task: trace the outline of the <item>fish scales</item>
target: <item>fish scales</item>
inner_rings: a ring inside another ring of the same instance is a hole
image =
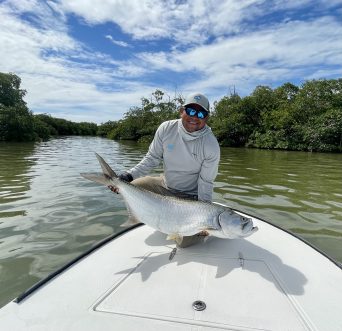
[[[166,197],[141,189],[129,184],[113,179],[113,185],[119,188],[119,190],[134,216],[140,221],[148,225],[165,233],[177,233],[183,235],[191,235],[207,229],[220,229],[216,220],[218,215],[223,211],[223,208],[218,208],[206,203],[202,202],[186,200],[170,197]]]
[[[151,192],[121,180],[100,155],[96,154],[101,166],[103,173],[86,173],[80,174],[85,178],[103,185],[116,187],[123,198],[126,204],[131,220],[144,223],[159,231],[167,234],[174,238],[193,235],[203,231],[209,234],[217,237],[230,239],[247,237],[259,229],[253,226],[252,219],[241,216],[229,208],[211,203],[191,200],[187,200],[174,197],[165,196]]]

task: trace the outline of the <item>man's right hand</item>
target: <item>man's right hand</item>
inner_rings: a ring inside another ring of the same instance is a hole
[[[113,192],[119,194],[119,189],[118,188],[111,185],[108,185],[108,188]]]
[[[125,181],[129,183],[129,182],[133,181],[133,178],[131,174],[127,172],[124,172],[118,176],[119,179]],[[111,185],[109,185],[108,188],[113,192],[119,194],[119,190],[118,188]]]

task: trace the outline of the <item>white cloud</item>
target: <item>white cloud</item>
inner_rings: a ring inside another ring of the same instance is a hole
[[[272,0],[231,0],[227,1],[203,0],[180,1],[176,0],[161,1],[157,0],[132,0],[128,1],[116,0],[99,1],[85,0],[56,0],[61,9],[67,13],[73,13],[81,17],[89,24],[94,25],[109,22],[115,23],[126,33],[136,39],[150,39],[169,38],[180,44],[198,45],[206,42],[211,38],[218,38],[237,33],[253,27],[250,23],[255,19],[262,18],[271,13],[286,10],[294,11],[298,9],[308,8],[309,4],[316,12],[342,4],[340,0],[327,1],[323,0],[288,0],[284,1]]]
[[[164,34],[163,14],[165,11],[164,5],[168,4],[160,1],[141,1],[137,0],[127,1],[116,0],[102,1],[95,2],[90,0],[76,0],[68,1],[60,0],[61,7],[64,11],[74,13],[82,17],[89,24],[95,25],[100,23],[109,22],[113,22],[119,25],[125,32],[133,34],[136,38],[147,37],[160,36]]]
[[[22,79],[22,87],[28,91],[26,98],[29,107],[37,113],[46,112],[50,113],[54,116],[82,120],[91,120],[97,122],[103,122],[109,119],[117,119],[143,96],[150,92],[151,88],[149,84],[142,88],[127,81],[121,80],[122,77],[137,77],[147,70],[128,61],[123,63],[114,60],[110,57],[100,53],[92,53],[83,45],[70,37],[67,32],[67,28],[54,30],[46,27],[42,28],[19,18],[18,13],[34,8],[28,3],[23,2],[21,7],[13,6],[0,6],[0,36],[1,72],[16,72]],[[106,91],[105,85],[110,86],[110,91]],[[96,116],[90,113],[95,110]],[[43,12],[39,11],[40,15],[44,16]]]
[[[145,61],[152,67],[159,70],[166,69],[180,72],[185,71],[202,73],[201,86],[214,89],[224,85],[250,82],[255,85],[255,81],[272,83],[279,80],[280,76],[283,80],[300,77],[304,80],[314,76],[318,78],[324,77],[322,67],[328,65],[340,65],[342,61],[342,44],[337,42],[342,34],[342,26],[334,19],[327,17],[308,22],[292,22],[279,24],[260,31],[221,40],[211,45],[202,45],[185,52],[175,51],[170,54],[163,52],[157,54],[151,53],[144,53],[140,55],[141,60]],[[327,66],[327,73],[331,74],[331,69]],[[316,69],[317,76],[313,73]]]
[[[3,3],[3,8],[8,8],[12,13],[16,15],[25,14],[31,14],[30,17],[33,23],[42,28],[57,30],[65,30],[65,20],[66,18],[63,12],[57,7],[55,3],[51,1],[27,0],[4,0]]]
[[[16,72],[29,71],[35,72],[37,70],[45,72],[47,74],[56,70],[61,73],[66,71],[64,67],[60,66],[54,61],[48,61],[44,60],[44,55],[43,51],[47,50],[55,52],[63,52],[77,50],[78,46],[76,42],[65,34],[65,33],[53,30],[39,29],[18,19],[15,14],[4,7],[0,7],[0,43],[2,63],[3,70]]]
[[[226,94],[231,86],[236,86],[239,92],[247,94],[258,84],[271,85],[283,81],[328,77],[337,77],[333,67],[340,67],[342,62],[342,45],[339,41],[342,34],[342,25],[329,15],[303,21],[287,19],[267,25],[258,25],[254,30],[245,25],[246,20],[252,21],[257,16],[271,14],[272,10],[295,9],[309,4],[312,0],[300,1],[272,1],[273,7],[263,0],[234,1],[161,1],[157,0],[143,1],[138,0],[122,1],[59,0],[45,2],[36,0],[13,0],[0,2],[0,40],[1,72],[16,72],[22,79],[22,87],[28,90],[26,101],[33,112],[48,112],[55,116],[80,121],[102,122],[118,119],[132,106],[139,105],[141,97],[146,97],[158,87],[168,92],[175,87],[184,94],[190,91],[197,90],[208,93],[212,100]],[[110,32],[98,36],[124,48],[128,55],[124,59],[97,50],[72,37],[67,14],[72,12],[81,20],[95,29],[97,24],[113,22],[133,38],[155,42],[153,49],[157,49],[159,38],[169,38],[168,51],[147,51],[133,54],[132,39],[120,39]],[[327,8],[325,1],[315,5]],[[182,80],[176,75],[181,74]]]
[[[244,11],[248,6],[259,3],[259,0],[236,1],[227,1],[219,2],[212,0],[176,1],[178,0],[167,1],[152,0],[148,1],[132,0],[128,1],[112,0],[95,2],[90,0],[61,0],[60,3],[64,11],[73,13],[82,17],[89,24],[94,25],[107,22],[112,22],[119,25],[123,31],[137,39],[171,38],[175,40],[179,43],[192,44],[199,44],[205,41],[212,35],[217,36],[223,34],[235,32],[239,30],[239,21],[246,15]]]
[[[113,44],[123,47],[130,47],[130,46],[127,42],[116,40],[110,35],[106,35],[105,38],[109,39]]]

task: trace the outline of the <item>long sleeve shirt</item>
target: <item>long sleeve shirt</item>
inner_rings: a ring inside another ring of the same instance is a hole
[[[173,120],[162,123],[157,130],[147,153],[140,163],[129,171],[132,175],[134,179],[147,175],[152,169],[158,166],[163,162],[165,187],[173,191],[178,191],[193,195],[198,195],[198,199],[202,201],[212,201],[213,183],[217,175],[220,156],[220,149],[217,140],[210,129],[207,125],[201,130],[191,133],[187,132],[184,128],[180,119],[178,120]]]

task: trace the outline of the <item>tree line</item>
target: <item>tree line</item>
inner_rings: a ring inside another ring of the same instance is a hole
[[[332,79],[330,80],[315,80],[307,81],[300,87],[287,83],[275,89],[265,86],[257,86],[252,94],[242,98],[236,94],[225,97],[216,104],[211,123],[217,137],[223,146],[241,146],[272,149],[336,152],[342,152],[342,79]]]
[[[228,95],[214,103],[208,123],[211,127],[221,146],[246,147],[327,152],[342,152],[342,79],[323,79],[307,81],[299,87],[290,83],[286,83],[279,87],[273,89],[267,86],[257,86],[250,95],[242,97],[235,92]],[[33,115],[23,100],[27,91],[20,89],[20,78],[13,74],[6,74],[0,73],[0,141],[23,141],[45,139],[57,135],[97,135],[116,140],[132,140],[150,143],[158,126],[164,121],[179,118],[179,108],[184,102],[183,95],[176,95],[172,97],[160,90],[154,91],[149,98],[143,97],[141,101],[141,106],[132,107],[124,114],[123,118],[117,121],[109,121],[100,125],[92,123],[78,123],[52,117],[45,114]]]
[[[124,118],[118,121],[109,121],[99,126],[98,135],[108,137],[106,138],[117,140],[133,140],[141,142],[150,142],[153,138],[154,134],[161,123],[165,121],[179,118],[179,108],[185,102],[181,95],[171,98],[162,91],[157,89],[156,91],[152,93],[150,98],[141,98],[141,107],[132,107],[124,114]]]
[[[309,80],[299,87],[287,82],[280,87],[273,89],[267,86],[257,86],[249,96],[242,97],[234,92],[215,103],[208,122],[217,138],[221,146],[292,150],[328,152],[342,152],[342,79],[333,79],[329,80]],[[141,107],[131,108],[120,121],[104,123],[100,126],[98,133],[111,139],[129,139],[141,141],[150,141],[153,137],[154,133],[161,122],[179,117],[178,107],[183,104],[184,100],[182,96],[176,96],[172,99],[161,91],[157,90],[150,99],[143,98]]]
[[[18,76],[12,73],[0,73],[0,141],[25,141],[48,140],[51,136],[64,135],[96,135],[98,128],[97,124],[87,122],[77,123],[63,119],[58,118],[54,118],[46,114],[42,114],[34,115],[28,108],[26,103],[23,99],[27,91],[20,88],[21,80]]]

